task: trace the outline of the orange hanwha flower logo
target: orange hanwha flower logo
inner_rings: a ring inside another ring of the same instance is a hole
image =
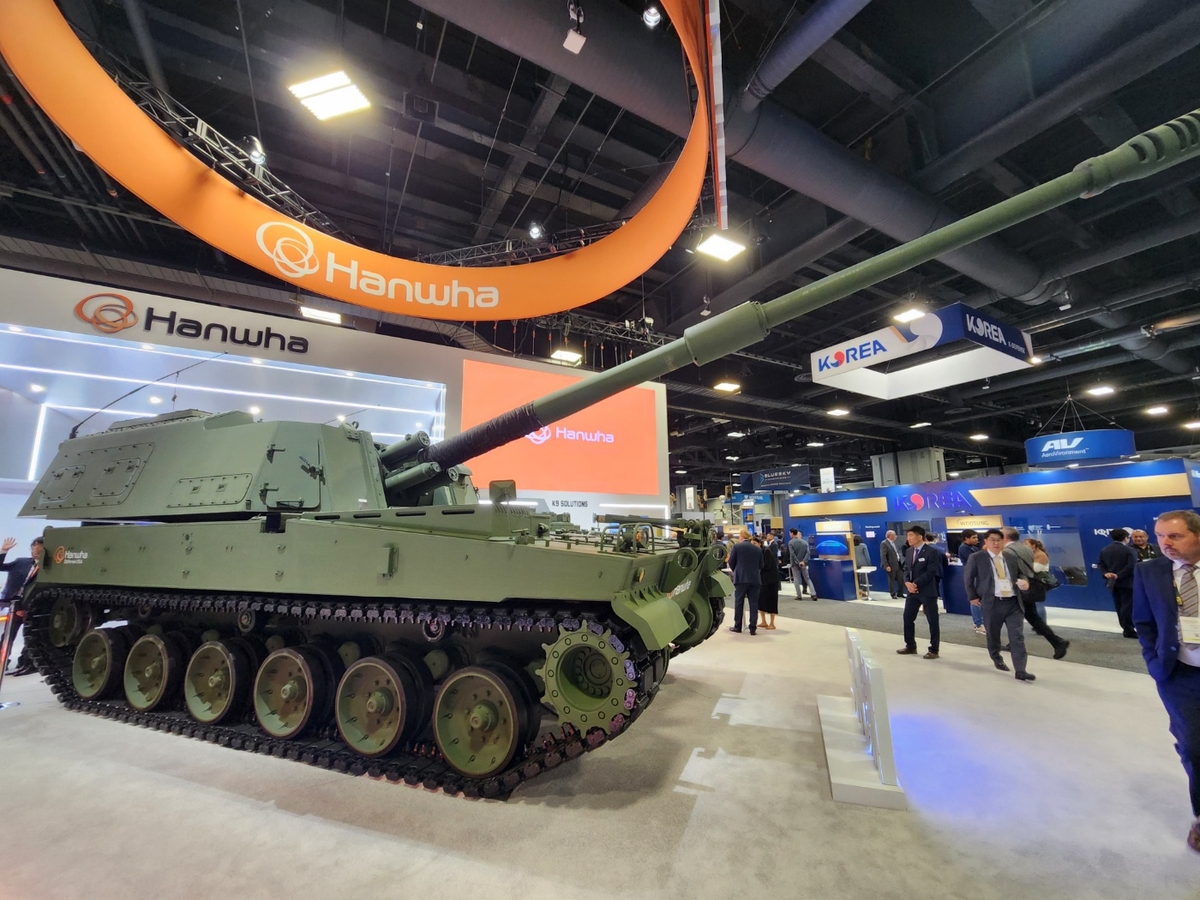
[[[66,550],[64,546],[60,546],[55,549],[53,556],[54,563],[61,564],[65,560]]]
[[[123,295],[112,293],[97,293],[84,298],[75,306],[75,313],[78,318],[90,324],[97,330],[106,334],[115,334],[138,323],[138,317],[134,311],[132,301]]]

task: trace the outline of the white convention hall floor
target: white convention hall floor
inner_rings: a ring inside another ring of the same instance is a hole
[[[1147,675],[1041,660],[1032,686],[995,671],[981,648],[945,644],[939,661],[893,657],[894,636],[863,632],[885,665],[898,768],[911,808],[897,812],[839,804],[831,800],[816,712],[816,694],[848,694],[843,628],[780,618],[778,630],[752,637],[722,633],[675,661],[658,698],[628,735],[519,789],[509,802],[469,801],[230,750],[61,710],[37,677],[5,680],[0,698],[21,703],[0,713],[0,753],[9,771],[0,793],[5,848],[0,883],[2,900],[173,898],[606,898],[1075,898],[1192,898],[1200,895],[1200,858],[1183,844],[1189,818],[1185,783],[1153,685]]]

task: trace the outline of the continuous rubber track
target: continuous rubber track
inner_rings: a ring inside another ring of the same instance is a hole
[[[206,741],[233,749],[284,758],[352,775],[365,775],[454,795],[505,799],[522,783],[598,747],[624,732],[654,699],[658,685],[651,680],[656,660],[665,668],[665,652],[645,652],[633,629],[618,619],[550,609],[514,608],[464,604],[433,604],[319,599],[285,600],[266,596],[175,593],[46,585],[31,596],[25,625],[26,645],[41,675],[64,706],[74,710]],[[554,637],[561,626],[572,631],[584,626],[598,635],[608,629],[630,655],[626,671],[635,687],[626,692],[625,713],[614,717],[607,729],[593,728],[583,735],[570,726],[543,733],[502,772],[479,780],[464,776],[447,765],[432,740],[404,743],[384,759],[367,759],[347,747],[332,723],[322,726],[316,734],[296,740],[275,740],[260,729],[250,712],[237,724],[206,725],[196,722],[183,710],[139,712],[122,699],[86,700],[77,695],[72,682],[73,646],[56,648],[47,640],[51,605],[60,598],[91,606],[98,612],[120,608],[147,608],[185,616],[189,612],[233,614],[249,611],[279,616],[283,627],[319,628],[322,621],[415,623],[432,630],[468,630],[479,635],[490,629],[538,631]],[[714,634],[723,616],[723,607],[714,602]]]

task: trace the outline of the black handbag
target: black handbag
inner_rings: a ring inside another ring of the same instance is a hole
[[[1035,578],[1047,592],[1057,588],[1060,584],[1054,575],[1047,571],[1040,571],[1035,573]]]

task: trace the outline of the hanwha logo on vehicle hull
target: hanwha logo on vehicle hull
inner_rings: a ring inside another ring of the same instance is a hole
[[[66,548],[63,546],[58,546],[53,553],[53,559],[55,563],[62,564],[66,557]]]
[[[278,271],[286,277],[296,279],[316,273],[320,267],[311,238],[297,226],[285,222],[275,221],[262,224],[256,231],[256,241],[262,252],[272,259]]]
[[[536,445],[540,445],[546,442],[552,435],[551,426],[543,426],[545,427],[524,436],[529,440]]]
[[[96,330],[106,334],[115,334],[137,324],[138,320],[131,300],[123,295],[112,293],[97,293],[84,298],[75,306],[75,313],[78,318],[92,325]]]

